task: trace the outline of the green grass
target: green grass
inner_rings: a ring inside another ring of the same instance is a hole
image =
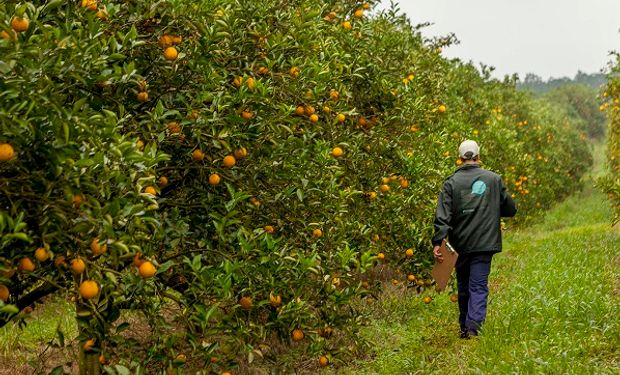
[[[541,223],[530,228],[506,235],[504,252],[494,257],[490,284],[489,313],[481,336],[471,340],[458,339],[458,307],[444,294],[436,297],[430,305],[424,305],[416,294],[385,296],[381,302],[382,310],[362,333],[364,337],[374,343],[370,357],[338,370],[339,374],[501,374],[517,373],[552,374],[620,374],[620,239],[610,228],[610,211],[602,194],[588,188],[583,193],[570,198],[550,211]]]
[[[27,325],[20,329],[15,323],[10,323],[0,329],[0,356],[12,357],[19,356],[25,361],[29,360],[31,356],[36,356],[38,350],[46,346],[49,342],[58,337],[57,330],[62,332],[67,340],[70,340],[77,335],[77,322],[75,318],[74,308],[72,304],[60,297],[49,300],[45,303],[37,305],[37,307],[26,319]]]

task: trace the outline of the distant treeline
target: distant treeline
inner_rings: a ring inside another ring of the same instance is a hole
[[[594,73],[590,74],[579,71],[572,79],[567,77],[557,78],[551,78],[545,81],[538,75],[531,73],[526,74],[525,78],[517,83],[517,87],[520,89],[529,90],[537,94],[543,94],[562,86],[569,84],[576,84],[588,86],[598,91],[601,87],[607,83],[607,79],[605,75],[601,73]]]

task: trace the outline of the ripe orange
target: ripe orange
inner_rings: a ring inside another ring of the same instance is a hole
[[[248,296],[245,296],[240,298],[239,303],[242,309],[247,310],[251,309],[253,305],[252,298]]]
[[[9,32],[2,30],[4,31],[0,31],[0,38],[7,40],[11,40],[11,39],[15,40],[16,39],[16,35],[12,30]]]
[[[351,30],[352,28],[352,26],[350,22],[349,21],[345,21],[341,23],[341,26],[346,30]]]
[[[255,82],[254,78],[250,77],[246,80],[246,83],[247,87],[251,90],[253,90],[255,86]]]
[[[428,304],[432,302],[432,297],[428,296],[426,296],[423,298],[423,302],[426,304]]]
[[[5,303],[8,299],[10,294],[9,288],[6,286],[2,284],[0,284],[0,300],[5,301]]]
[[[176,60],[178,56],[178,52],[176,48],[172,47],[167,47],[164,51],[164,58],[169,61],[172,61]]]
[[[452,294],[450,297],[450,301],[454,303],[458,302],[458,295],[456,294]]]
[[[174,121],[167,124],[167,129],[172,133],[176,134],[181,132],[181,129],[178,123],[179,122]]]
[[[32,272],[35,270],[35,266],[31,259],[27,257],[25,257],[20,259],[18,265],[18,269],[21,271],[25,271]]]
[[[250,203],[257,207],[258,207],[262,204],[261,203],[256,197],[251,197],[249,200]]]
[[[175,360],[180,362],[185,363],[187,360],[187,356],[185,354],[181,353],[175,357]]]
[[[28,30],[29,26],[29,20],[25,18],[19,17],[14,17],[11,21],[11,26],[14,31],[18,33],[21,32]]]
[[[0,162],[3,162],[11,160],[14,157],[15,153],[13,147],[9,144],[5,143],[1,143],[0,146]]]
[[[329,364],[329,358],[323,355],[319,357],[319,363],[321,367],[327,367]]]
[[[81,6],[88,9],[89,10],[93,11],[97,10],[97,1],[95,0],[82,0],[81,2]]]
[[[363,9],[359,9],[354,12],[354,16],[357,18],[361,18],[364,16],[364,12]]]
[[[337,90],[333,89],[331,90],[330,91],[330,99],[334,100],[335,101],[339,99],[339,92]]]
[[[236,159],[241,159],[245,158],[248,154],[248,152],[246,148],[245,147],[241,147],[236,149],[235,148],[234,155]]]
[[[441,104],[438,108],[438,111],[441,113],[445,113],[447,110],[446,106],[442,104],[442,106]]]
[[[305,108],[302,106],[297,106],[295,110],[296,115],[303,116],[305,113]]]
[[[311,115],[315,113],[316,111],[314,107],[312,106],[308,106],[305,108],[305,112],[307,115]]]
[[[137,94],[137,100],[142,103],[147,102],[149,97],[147,92],[146,91],[142,91]]]
[[[293,341],[298,342],[304,339],[305,335],[303,331],[300,329],[294,329],[291,334]]]
[[[358,124],[363,127],[367,125],[367,121],[365,117],[360,117],[358,120]]]
[[[182,36],[172,35],[171,34],[173,44],[177,45],[182,43]]]
[[[192,153],[192,158],[197,161],[201,161],[203,160],[205,156],[203,152],[199,149],[195,149]]]
[[[157,193],[156,189],[152,186],[148,186],[144,188],[144,193],[154,196],[158,194]]]
[[[221,375],[232,375],[232,373],[228,371],[225,371],[220,374]]]
[[[107,362],[106,358],[105,358],[104,354],[100,354],[99,358],[98,359],[99,363],[103,365],[105,365]]]
[[[98,256],[104,254],[107,250],[107,246],[106,244],[102,245],[99,244],[99,240],[98,238],[94,238],[91,242],[90,247],[92,252],[94,256]]]
[[[385,258],[385,254],[383,252],[379,252],[381,253],[378,253],[377,258],[380,260],[384,260]]]
[[[73,272],[77,274],[80,274],[84,272],[86,268],[86,265],[84,261],[80,258],[76,258],[71,261],[70,267]]]
[[[83,200],[81,195],[79,194],[77,194],[73,196],[72,201],[73,205],[77,208],[79,208],[80,207]]]
[[[336,118],[339,123],[343,123],[346,119],[346,116],[343,114],[338,114]]]
[[[300,68],[294,66],[289,69],[289,73],[292,77],[297,78],[300,74]]]
[[[233,79],[233,85],[238,88],[241,87],[241,86],[243,82],[243,77],[240,76]]]
[[[169,181],[167,177],[165,176],[161,176],[158,181],[158,185],[162,188],[166,187],[169,183]]]
[[[93,339],[88,339],[83,345],[83,350],[85,351],[89,351],[95,344],[95,340]]]
[[[368,192],[367,194],[368,198],[372,200],[377,198],[377,193],[373,191],[372,192]]]
[[[249,120],[253,118],[253,113],[250,111],[245,110],[245,111],[242,112],[242,118],[246,120]]]
[[[145,261],[141,258],[141,253],[139,252],[134,255],[132,263],[135,267],[139,268]]]
[[[275,308],[281,306],[282,304],[282,298],[280,295],[276,295],[270,294],[269,301],[270,305]]]
[[[258,74],[259,74],[263,75],[268,73],[269,72],[269,68],[263,66],[258,69]]]
[[[385,184],[382,184],[380,187],[380,191],[384,193],[388,192],[390,189],[389,185]]]
[[[101,252],[101,245],[99,245],[99,239],[97,238],[93,238],[93,239],[90,243],[90,250],[94,253],[92,254],[99,253],[100,250]]]
[[[173,37],[167,34],[163,34],[159,39],[158,44],[161,48],[166,48],[173,45]]]
[[[224,157],[223,162],[223,166],[227,168],[231,168],[236,165],[236,160],[234,156],[230,155],[228,155]]]
[[[331,336],[333,332],[333,328],[332,328],[328,326],[327,327],[321,328],[319,328],[317,333],[318,333],[319,336],[326,338]]]
[[[414,254],[414,252],[412,248],[410,248],[406,250],[406,256],[408,257],[412,257]]]
[[[403,178],[400,179],[400,184],[401,188],[405,189],[409,187],[409,181],[407,179]]]
[[[313,230],[313,236],[317,238],[322,237],[323,233],[321,229],[317,228]]]
[[[265,225],[267,226],[263,226],[265,227],[263,228],[265,232],[269,234],[273,234],[275,231],[274,227],[271,225]]]
[[[343,152],[342,148],[338,147],[334,147],[332,150],[331,155],[336,158],[338,158],[342,156],[344,152]]]
[[[136,144],[136,148],[141,151],[144,149],[144,141],[141,140],[137,140],[135,146]]]
[[[157,271],[156,267],[149,261],[144,261],[139,267],[139,275],[143,278],[149,278],[154,276]]]
[[[85,280],[80,284],[79,289],[80,296],[85,299],[91,299],[95,297],[96,297],[99,292],[99,287],[96,281],[92,280]]]
[[[410,282],[414,282],[416,281],[416,277],[412,274],[410,274],[407,276],[407,280]]]
[[[43,262],[49,259],[50,255],[48,251],[44,248],[42,247],[35,249],[35,257],[39,262]]]
[[[65,257],[61,255],[61,256],[55,258],[54,263],[55,266],[57,267],[66,266]]]
[[[370,7],[371,6],[367,3],[363,3],[362,6],[363,9],[368,10]]]
[[[314,114],[312,114],[309,119],[313,123],[317,123],[319,119],[318,115]]]
[[[324,106],[323,109],[324,112],[327,113],[331,113],[331,108],[328,106]]]
[[[219,184],[221,180],[220,176],[216,173],[209,175],[209,184],[215,186]]]

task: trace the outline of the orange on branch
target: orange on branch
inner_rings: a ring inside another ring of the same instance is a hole
[[[33,272],[35,269],[35,265],[31,259],[27,257],[24,257],[19,260],[18,264],[18,268],[20,271],[24,271]]]
[[[5,162],[10,160],[14,157],[15,153],[15,152],[13,148],[10,144],[4,143],[0,143],[0,162]]]
[[[86,268],[86,265],[84,261],[80,258],[76,258],[71,261],[70,266],[71,270],[76,274],[80,274],[84,272]]]
[[[293,341],[298,342],[303,340],[305,336],[304,332],[300,329],[294,329],[291,334]]]
[[[149,261],[144,261],[139,267],[139,275],[143,278],[150,278],[152,277],[156,274],[157,270],[153,263]]]
[[[227,168],[231,168],[236,165],[236,158],[232,155],[228,155],[224,157],[223,162],[223,166]]]
[[[192,153],[192,158],[197,161],[201,161],[204,159],[205,155],[200,149],[195,149]]]
[[[80,296],[85,299],[91,299],[97,296],[99,292],[99,287],[96,281],[92,280],[85,280],[80,284],[79,289]]]
[[[0,284],[0,300],[6,302],[8,299],[10,295],[10,291],[9,289],[6,285]]]
[[[27,31],[30,23],[28,19],[20,17],[13,17],[11,21],[11,26],[14,31],[18,33]]]
[[[169,61],[173,61],[176,60],[178,56],[178,52],[176,48],[174,47],[167,47],[164,51],[164,58]]]
[[[50,257],[50,255],[48,251],[44,247],[40,247],[35,250],[35,257],[39,262],[43,262],[49,259]]]
[[[221,180],[221,177],[216,173],[209,175],[209,183],[210,185],[215,186],[219,184]]]

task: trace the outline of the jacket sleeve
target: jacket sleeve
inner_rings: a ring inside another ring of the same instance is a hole
[[[434,223],[435,234],[432,240],[432,245],[441,245],[442,241],[446,238],[451,227],[451,222],[453,214],[452,211],[452,186],[446,181],[439,196],[436,211]]]
[[[517,214],[517,209],[516,205],[514,201],[510,195],[506,190],[506,188],[500,179],[500,217],[513,217]]]

